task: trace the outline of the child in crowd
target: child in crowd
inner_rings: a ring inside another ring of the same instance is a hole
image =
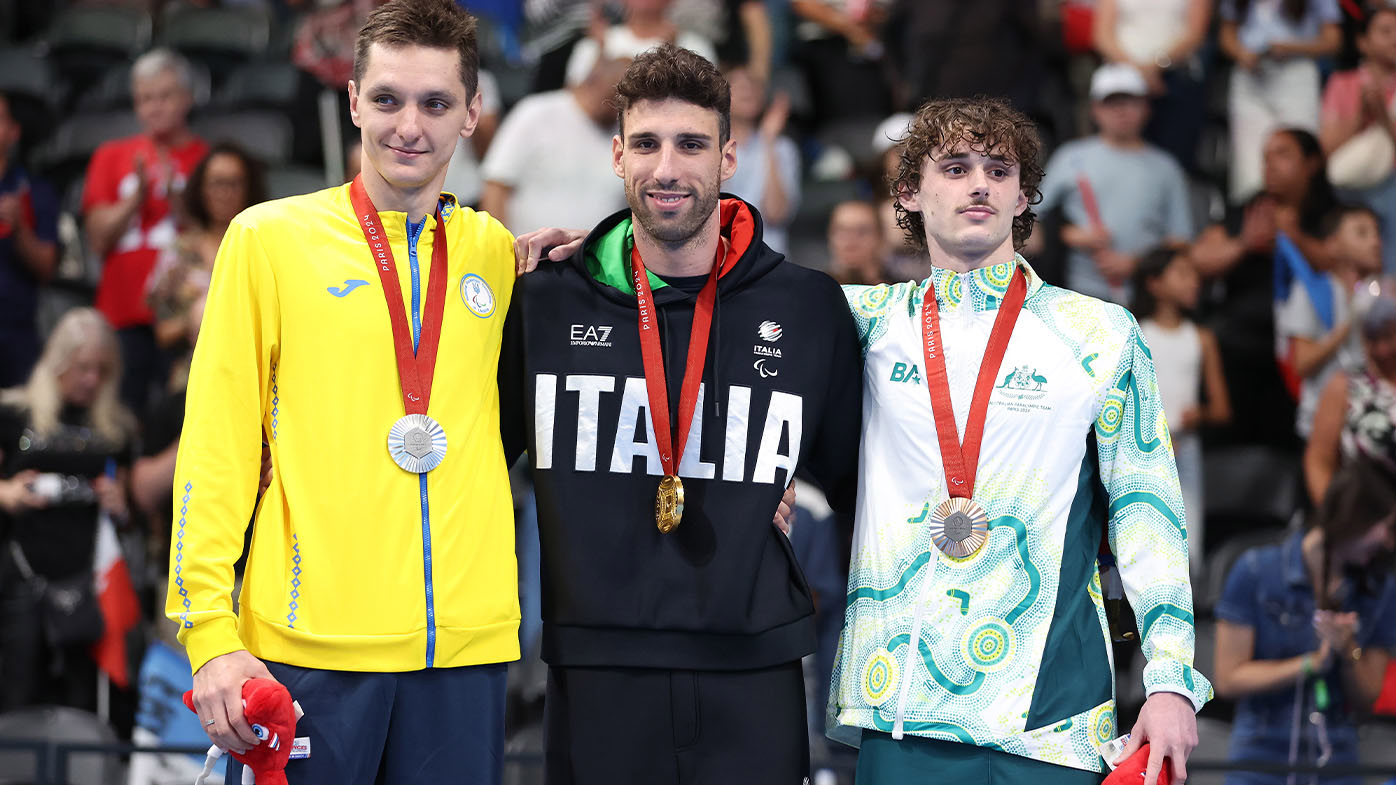
[[[1195,572],[1201,568],[1204,530],[1202,456],[1200,430],[1202,425],[1219,425],[1230,421],[1229,397],[1216,339],[1211,331],[1196,324],[1188,315],[1198,302],[1201,280],[1184,246],[1156,248],[1141,257],[1133,281],[1133,311],[1150,348],[1157,373],[1159,389],[1170,430],[1181,485],[1188,528],[1190,560]]]
[[[1362,363],[1362,349],[1357,335],[1351,328],[1351,302],[1354,291],[1360,283],[1380,273],[1382,268],[1382,241],[1377,213],[1365,206],[1343,205],[1332,210],[1323,220],[1319,236],[1326,259],[1309,260],[1329,271],[1300,276],[1290,283],[1286,298],[1278,290],[1275,323],[1277,356],[1293,381],[1297,382],[1299,404],[1296,417],[1296,430],[1304,439],[1309,437],[1320,392],[1330,377],[1341,368],[1350,368]]]

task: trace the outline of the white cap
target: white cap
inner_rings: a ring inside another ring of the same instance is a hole
[[[872,149],[876,154],[881,155],[904,141],[908,133],[913,116],[909,113],[901,112],[888,117],[878,125],[874,132],[872,142]]]
[[[1113,95],[1121,94],[1140,97],[1148,96],[1149,91],[1148,86],[1141,72],[1134,66],[1123,63],[1113,63],[1100,66],[1094,73],[1091,80],[1089,95],[1092,100],[1099,101]]]

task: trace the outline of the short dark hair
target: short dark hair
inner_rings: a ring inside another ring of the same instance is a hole
[[[196,165],[188,177],[183,192],[183,197],[186,214],[201,228],[208,228],[211,220],[207,207],[203,199],[203,189],[211,160],[220,155],[229,155],[238,159],[245,172],[247,207],[268,200],[264,165],[249,154],[240,146],[231,142],[220,142],[212,147]]]
[[[718,112],[719,124],[719,145],[725,145],[730,136],[730,85],[716,66],[701,56],[689,50],[666,43],[638,55],[632,62],[616,87],[616,103],[620,133],[624,140],[624,114],[632,105],[645,100],[658,101],[676,99]]]
[[[1331,209],[1324,215],[1319,224],[1318,239],[1327,239],[1333,236],[1341,227],[1344,220],[1353,215],[1367,215],[1377,222],[1380,227],[1381,219],[1377,212],[1367,205],[1352,203],[1340,203]],[[1396,7],[1391,10],[1396,11]]]
[[[476,19],[451,0],[391,0],[370,14],[358,33],[353,68],[353,77],[356,85],[361,85],[371,45],[376,43],[391,47],[414,45],[438,49],[456,49],[459,54],[460,76],[466,88],[467,100],[473,99],[478,85],[479,55],[476,33]]]
[[[894,198],[903,192],[914,194],[920,189],[923,162],[935,151],[952,152],[972,151],[985,155],[1000,155],[1019,167],[1020,187],[1030,206],[1041,201],[1039,187],[1045,172],[1039,163],[1042,147],[1035,124],[1025,115],[1000,98],[979,96],[974,98],[960,98],[933,100],[922,106],[912,119],[902,146],[898,171],[890,186]],[[898,225],[905,230],[918,250],[927,251],[924,222],[920,213],[906,210],[898,198],[895,204]],[[1031,234],[1036,215],[1029,209],[1014,218],[1012,236],[1014,249],[1022,249]]]
[[[1149,284],[1163,275],[1169,266],[1181,256],[1187,256],[1188,246],[1180,244],[1166,244],[1151,249],[1140,257],[1132,277],[1132,286],[1133,290],[1130,310],[1138,321],[1152,317],[1158,308],[1157,300],[1149,289]]]

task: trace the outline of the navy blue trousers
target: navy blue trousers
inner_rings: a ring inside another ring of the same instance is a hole
[[[286,772],[290,785],[403,785],[409,783],[451,783],[455,785],[497,785],[502,779],[506,676],[505,664],[430,669],[400,673],[367,673],[320,670],[267,662],[268,669],[289,691],[305,713],[296,725],[296,737],[309,739],[310,757],[290,760]],[[241,766],[230,758],[225,783],[240,783]]]

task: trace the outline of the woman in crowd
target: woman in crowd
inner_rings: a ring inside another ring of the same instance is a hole
[[[1196,152],[1206,113],[1205,64],[1201,51],[1206,40],[1212,9],[1212,0],[1097,0],[1093,28],[1093,38],[1096,49],[1107,62],[1119,62],[1133,65],[1144,74],[1152,93],[1149,123],[1145,130],[1145,138],[1166,150],[1188,170],[1195,169]]]
[[[218,248],[231,220],[244,209],[267,199],[263,166],[235,143],[225,142],[214,146],[192,171],[184,190],[184,218],[186,222],[176,239],[174,246],[162,259],[150,278],[149,300],[157,319],[156,336],[162,347],[177,354],[188,348],[184,343],[188,306],[207,290]]]
[[[1231,133],[1231,200],[1239,202],[1251,197],[1261,185],[1261,158],[1257,153],[1263,140],[1277,127],[1288,126],[1317,131],[1319,116],[1320,76],[1316,59],[1335,53],[1341,45],[1339,0],[1222,0],[1218,9],[1221,21],[1219,40],[1222,51],[1234,61],[1230,85],[1228,114]]]
[[[1389,574],[1391,551],[1396,540],[1396,476],[1377,461],[1361,458],[1344,467],[1334,478],[1307,531],[1296,531],[1281,544],[1255,548],[1242,555],[1232,570],[1216,612],[1218,619],[1214,682],[1218,696],[1237,701],[1229,758],[1233,761],[1289,762],[1300,765],[1338,765],[1358,763],[1356,718],[1370,708],[1381,687],[1391,647],[1396,644],[1396,580]],[[1236,771],[1227,774],[1227,785],[1281,785],[1287,775]],[[1326,785],[1360,782],[1360,778],[1314,778]]]
[[[1335,185],[1343,190],[1345,198],[1371,207],[1379,217],[1383,235],[1396,238],[1396,158],[1393,154],[1392,138],[1396,133],[1396,119],[1391,110],[1396,98],[1396,7],[1379,5],[1372,8],[1361,22],[1356,40],[1362,58],[1357,68],[1333,74],[1324,89],[1319,136],[1325,151],[1334,162],[1329,168]],[[1388,274],[1396,274],[1396,241],[1384,248],[1384,263]]]
[[[3,547],[0,551],[0,710],[37,703],[55,703],[89,709],[96,704],[96,665],[87,649],[102,630],[84,622],[91,614],[79,613],[68,619],[57,618],[39,595],[40,586],[74,588],[91,579],[98,517],[105,514],[119,524],[127,520],[126,469],[133,432],[133,419],[119,402],[120,356],[114,333],[97,310],[82,307],[68,311],[54,329],[26,385],[0,394],[0,519],[4,521]]]
[[[1323,154],[1316,137],[1308,131],[1291,128],[1272,132],[1264,147],[1263,191],[1242,208],[1232,210],[1224,223],[1210,226],[1197,239],[1190,256],[1206,282],[1220,282],[1203,306],[1208,315],[1207,322],[1217,336],[1225,370],[1235,389],[1244,381],[1248,405],[1235,410],[1229,434],[1241,441],[1291,449],[1297,440],[1291,429],[1275,428],[1276,423],[1294,422],[1294,403],[1274,360],[1274,274],[1276,235],[1282,231],[1314,266],[1322,270],[1326,252],[1321,238],[1323,221],[1337,203],[1325,173]]]
[[[1313,424],[1313,430],[1304,455],[1305,478],[1311,497],[1316,501],[1323,498],[1340,466],[1361,457],[1381,463],[1396,475],[1396,278],[1370,282],[1354,296],[1354,325],[1361,337],[1366,363],[1355,372],[1338,372],[1331,377],[1321,393]]]

